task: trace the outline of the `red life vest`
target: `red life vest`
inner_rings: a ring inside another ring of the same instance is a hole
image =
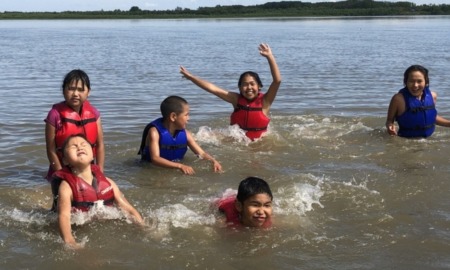
[[[86,138],[92,145],[93,149],[94,159],[96,156],[96,145],[98,134],[97,119],[93,108],[87,100],[83,104],[81,109],[81,113],[79,114],[63,102],[53,105],[53,106],[59,113],[61,117],[61,128],[57,129],[55,136],[55,141],[57,149],[61,149],[62,145],[69,136],[77,134],[83,134]]]
[[[228,197],[220,199],[217,203],[220,212],[222,212],[225,214],[227,225],[231,227],[242,226],[243,226],[240,220],[240,214],[236,208],[235,205],[236,197],[234,196],[230,196],[232,197]],[[262,228],[267,228],[271,227],[272,224],[271,219],[267,219],[263,225],[262,224]]]
[[[64,180],[68,183],[71,188],[73,195],[72,207],[79,210],[84,211],[88,211],[91,206],[97,201],[102,200],[104,201],[104,205],[112,205],[114,201],[114,192],[111,183],[107,180],[105,176],[97,165],[92,164],[91,169],[94,176],[94,180],[93,185],[90,185],[82,179],[74,175],[68,167],[58,171],[53,174],[54,180],[52,181],[58,181]]]
[[[261,137],[262,134],[267,131],[268,123],[269,125],[270,119],[262,112],[263,104],[263,99],[264,95],[261,93],[259,93],[257,98],[251,101],[247,101],[241,94],[238,99],[237,107],[231,115],[230,120],[230,125],[238,124],[240,128],[246,131],[246,136],[251,139],[254,140]]]
[[[235,205],[236,197],[234,196],[230,196],[232,197],[227,197],[219,200],[217,204],[218,206],[219,211],[224,213],[226,218],[227,225],[231,226],[235,226],[240,225],[239,213],[236,208]]]

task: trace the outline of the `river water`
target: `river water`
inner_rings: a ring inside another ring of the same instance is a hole
[[[439,127],[430,139],[410,140],[387,136],[384,124],[390,98],[402,87],[404,69],[413,64],[421,64],[430,69],[431,89],[438,93],[437,109],[442,116],[450,118],[450,78],[449,73],[450,17],[424,17],[268,19],[128,20],[0,21],[0,137],[0,265],[4,269],[450,269],[450,186],[449,175],[450,129]],[[131,224],[116,211],[105,211],[101,206],[91,215],[75,215],[73,228],[77,240],[84,243],[84,250],[74,251],[65,249],[57,230],[56,215],[48,211],[51,204],[50,188],[44,177],[48,164],[45,152],[44,119],[52,104],[62,100],[61,83],[65,74],[73,68],[81,68],[90,75],[92,86],[90,101],[101,113],[105,136],[106,158],[105,170],[146,219],[147,227],[143,229]],[[283,82],[272,108],[270,131],[262,140],[250,143],[235,129],[227,126],[232,107],[181,78],[178,65],[183,65],[192,72],[225,88],[235,91],[239,74],[251,69],[259,73],[266,88],[271,79],[267,61],[259,55],[257,48],[260,42],[269,43],[280,67]],[[188,127],[202,147],[222,162],[225,173],[213,173],[208,163],[198,160],[190,151],[184,160],[196,170],[195,176],[184,176],[180,172],[140,163],[137,154],[143,128],[150,121],[159,116],[159,104],[167,95],[182,95],[191,104],[191,118]],[[210,206],[214,200],[235,191],[240,180],[252,174],[268,180],[274,194],[275,226],[268,231],[251,230],[235,231],[223,227],[217,210]]]

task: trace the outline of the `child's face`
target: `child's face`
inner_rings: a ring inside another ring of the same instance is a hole
[[[250,75],[247,75],[243,77],[240,87],[240,92],[246,99],[251,100],[252,100],[257,97],[258,94],[260,90],[260,88],[257,82],[254,77]]]
[[[406,84],[407,89],[409,90],[410,94],[416,97],[421,97],[426,86],[426,82],[425,77],[423,73],[419,71],[412,71],[409,75]]]
[[[252,196],[245,200],[243,204],[239,202],[236,203],[236,209],[240,212],[241,216],[241,221],[244,226],[253,227],[262,227],[266,221],[270,220],[272,213],[272,200],[269,195],[265,193],[260,193],[262,194],[257,194]]]
[[[83,103],[88,97],[90,92],[88,87],[84,85],[83,87],[83,81],[79,80],[77,81],[73,81],[69,84],[67,88],[64,89],[63,93],[66,104],[72,108],[77,109],[81,107]]]
[[[75,166],[79,164],[85,165],[91,163],[93,159],[93,152],[92,147],[88,141],[81,137],[77,136],[76,137],[70,138],[66,145],[64,149],[64,159],[70,166]]]
[[[189,119],[189,105],[185,104],[183,106],[183,111],[175,116],[175,120],[174,123],[176,124],[176,128],[179,129],[185,129]]]

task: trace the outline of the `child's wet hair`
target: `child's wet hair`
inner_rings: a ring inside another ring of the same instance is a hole
[[[404,73],[404,79],[403,81],[405,86],[407,83],[408,79],[411,72],[417,71],[421,72],[424,76],[426,84],[427,85],[429,85],[429,82],[428,69],[420,65],[413,65],[409,67],[408,67]]]
[[[260,178],[256,177],[247,177],[247,178],[241,181],[238,188],[237,199],[239,202],[244,203],[245,200],[252,196],[259,194],[268,194],[272,201],[273,197],[273,196],[270,188],[267,182]]]
[[[243,73],[240,76],[238,83],[238,87],[241,87],[242,82],[244,78],[244,77],[249,76],[253,77],[256,81],[259,87],[262,88],[263,86],[263,85],[259,76],[256,72],[251,71],[247,71]]]
[[[89,90],[91,89],[90,82],[90,80],[88,76],[83,70],[79,69],[75,69],[66,74],[66,75],[63,81],[62,88],[63,91],[69,87],[71,83],[75,81],[76,82],[81,81],[84,88],[86,86]]]
[[[164,119],[168,118],[172,112],[178,115],[184,111],[184,106],[188,104],[188,103],[184,98],[177,96],[170,96],[165,99],[162,102],[160,106],[161,113]]]

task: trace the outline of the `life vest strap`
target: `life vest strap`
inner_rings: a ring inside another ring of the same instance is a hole
[[[436,125],[432,124],[431,125],[421,126],[417,126],[413,128],[404,128],[403,126],[402,130],[427,130],[434,127]]]
[[[266,127],[258,128],[242,128],[243,130],[250,131],[260,131],[267,130],[267,125]]]
[[[235,111],[235,112],[239,110],[252,111],[262,111],[262,108],[260,107],[252,107],[246,106],[239,104],[237,104],[237,105],[234,111]]]
[[[414,113],[421,112],[428,110],[433,109],[436,107],[434,106],[418,106],[420,107],[416,107],[412,109],[409,110]]]
[[[187,144],[179,144],[175,145],[160,145],[160,149],[175,150],[183,148],[186,148],[187,146]]]
[[[66,118],[65,118],[60,119],[64,122],[68,122],[74,124],[79,127],[82,126],[83,126],[89,123],[95,122],[98,121],[94,118],[85,119],[81,120],[77,120]]]
[[[94,204],[94,202],[73,202],[71,203],[72,207],[83,208],[88,208],[93,206]],[[104,205],[112,205],[114,201],[114,199],[104,200]]]

